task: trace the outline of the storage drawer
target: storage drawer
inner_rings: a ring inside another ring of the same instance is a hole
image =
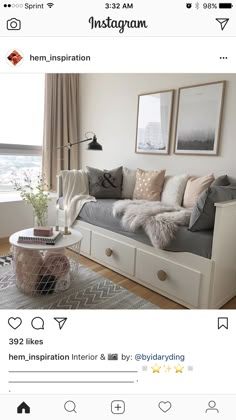
[[[82,254],[83,252],[85,253],[89,255],[90,255],[91,245],[91,230],[84,228],[80,226],[79,225],[79,229],[78,229],[81,233],[83,237],[82,238],[81,245],[81,249],[80,247]]]
[[[132,275],[134,274],[135,256],[135,248],[122,242],[118,241],[97,233],[92,232],[91,251],[91,256],[94,257],[105,264],[118,269],[125,273]]]
[[[170,296],[176,297],[184,302],[189,303],[189,305],[196,307],[198,306],[200,284],[201,278],[201,272],[189,268],[183,265],[174,263],[168,260],[147,252],[141,250],[137,250],[136,263],[135,277],[143,281],[148,284],[158,292],[164,292]]]

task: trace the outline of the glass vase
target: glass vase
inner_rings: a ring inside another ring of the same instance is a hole
[[[34,227],[44,227],[48,225],[48,221],[47,212],[43,213],[39,215],[38,214],[34,212]]]

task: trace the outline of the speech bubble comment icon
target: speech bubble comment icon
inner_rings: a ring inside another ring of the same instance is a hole
[[[44,330],[44,320],[40,317],[36,317],[32,319],[31,324],[34,329],[39,330]]]

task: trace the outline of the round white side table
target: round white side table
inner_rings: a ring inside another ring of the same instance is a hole
[[[16,284],[19,289],[26,294],[33,295],[47,295],[56,292],[62,292],[66,290],[70,287],[71,279],[70,273],[76,262],[72,268],[72,263],[65,254],[65,249],[69,247],[78,254],[80,253],[80,246],[82,238],[82,234],[74,229],[70,229],[71,235],[64,235],[58,239],[54,245],[34,244],[18,243],[19,236],[33,236],[33,228],[20,231],[13,234],[8,240],[12,246],[13,264],[16,277]]]

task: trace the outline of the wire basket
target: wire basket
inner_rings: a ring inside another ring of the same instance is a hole
[[[55,292],[62,292],[66,290],[70,287],[71,281],[70,270],[71,268],[70,261],[66,255],[64,249],[51,250],[45,251],[33,249],[26,249],[16,246],[12,247],[13,262],[16,279],[16,285],[22,292],[28,295],[49,295]]]

